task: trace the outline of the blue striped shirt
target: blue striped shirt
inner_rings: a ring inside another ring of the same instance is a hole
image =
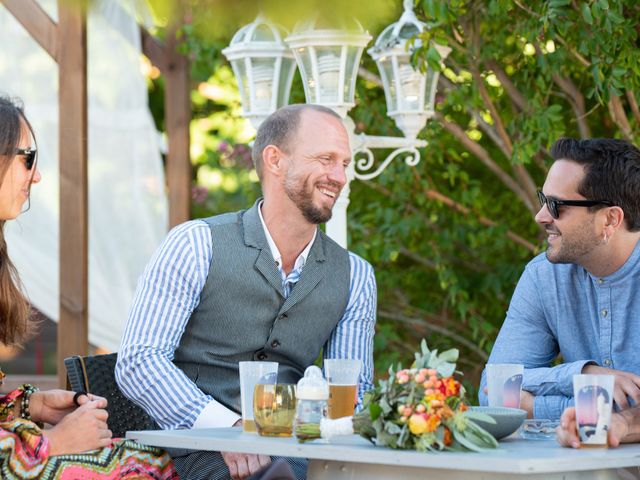
[[[193,310],[197,307],[212,262],[212,241],[209,226],[201,220],[193,220],[177,226],[170,232],[149,263],[139,282],[121,344],[116,372],[116,381],[125,395],[140,405],[165,429],[191,428],[207,405],[216,400],[203,392],[171,361]],[[349,300],[344,314],[324,347],[324,358],[353,358],[362,360],[363,368],[358,389],[360,403],[364,392],[372,388],[373,374],[372,346],[376,316],[376,287],[373,267],[359,256],[349,252],[351,270]],[[282,281],[294,284],[300,275],[295,269]]]

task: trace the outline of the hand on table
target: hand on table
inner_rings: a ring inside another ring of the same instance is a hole
[[[580,442],[577,429],[575,407],[569,407],[563,413],[560,420],[560,425],[556,431],[557,440],[562,446],[576,448],[580,448]],[[609,446],[616,447],[622,442],[629,432],[629,424],[622,414],[617,413],[613,413],[608,434],[608,438]]]
[[[30,404],[29,408],[32,420],[39,422],[44,422],[52,425],[56,425],[67,415],[74,411],[78,408],[73,401],[75,393],[63,390],[50,390],[48,391],[38,391],[33,393],[30,398]],[[78,404],[82,405],[89,401],[94,401],[98,402],[96,407],[104,409],[107,405],[107,400],[101,397],[91,394],[86,395],[82,395],[78,397]]]
[[[264,455],[246,454],[230,452],[220,452],[230,472],[231,478],[235,480],[242,480],[254,474],[259,470],[270,463],[271,463],[271,457]]]
[[[248,477],[254,474],[263,467],[271,463],[271,459],[270,456],[229,452],[220,452],[229,470],[232,480],[240,480]],[[233,426],[242,426],[242,420],[240,417]]]
[[[82,402],[81,406],[64,416],[57,425],[51,429],[43,431],[43,435],[49,439],[50,445],[50,455],[57,455],[72,454],[102,448],[110,445],[112,434],[107,425],[108,414],[100,405],[106,405],[106,400],[101,397],[97,400],[91,400],[85,396],[79,399],[79,403]]]
[[[630,407],[627,397],[632,398],[636,405],[640,405],[640,376],[624,371],[611,369],[594,365],[585,365],[582,370],[582,374],[594,374],[615,375],[614,400],[620,410],[624,410]]]

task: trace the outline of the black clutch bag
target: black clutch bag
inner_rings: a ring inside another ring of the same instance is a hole
[[[109,415],[107,422],[114,438],[124,437],[128,430],[143,430],[158,429],[157,425],[145,411],[123,395],[115,380],[115,366],[117,359],[117,353],[82,357],[76,356],[66,358],[64,362],[66,366],[68,381],[72,391],[90,393],[107,398],[108,404],[106,409]]]

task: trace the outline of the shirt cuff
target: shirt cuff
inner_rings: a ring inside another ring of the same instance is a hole
[[[191,427],[194,428],[221,428],[234,426],[233,425],[242,417],[215,400],[213,400],[206,405]]]
[[[564,374],[564,379],[561,383],[561,390],[562,394],[569,397],[573,397],[574,390],[573,389],[573,376],[577,374],[581,374],[584,367],[591,364],[598,365],[598,363],[594,360],[582,360],[580,361],[575,361],[567,364],[567,368]]]

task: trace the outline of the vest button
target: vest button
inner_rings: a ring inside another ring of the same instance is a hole
[[[271,347],[274,348],[278,348],[280,346],[280,342],[277,340],[273,340],[271,344]]]
[[[267,357],[266,353],[262,352],[261,352],[257,354],[258,361],[259,360],[265,360]]]

